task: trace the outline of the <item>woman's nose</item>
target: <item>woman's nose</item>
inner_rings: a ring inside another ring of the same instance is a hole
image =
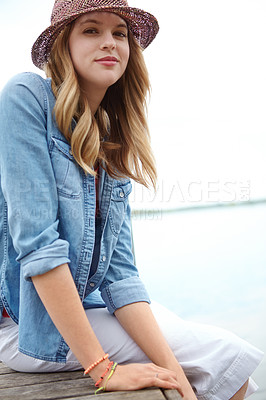
[[[116,42],[112,34],[113,33],[108,33],[104,35],[103,40],[101,45],[101,49],[112,49],[116,48]]]

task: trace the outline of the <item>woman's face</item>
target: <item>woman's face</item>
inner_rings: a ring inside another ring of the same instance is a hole
[[[75,22],[69,37],[69,49],[74,67],[79,77],[79,81],[82,88],[88,94],[94,91],[101,93],[105,93],[107,89],[121,78],[127,66],[130,53],[128,39],[128,30],[126,22],[116,14],[108,12],[91,12],[79,17]]]

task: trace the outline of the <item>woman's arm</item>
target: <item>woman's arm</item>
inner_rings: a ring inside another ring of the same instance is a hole
[[[33,283],[42,301],[55,325],[85,370],[86,369],[105,354],[88,320],[80,299],[69,268],[67,264],[64,264],[42,275],[32,277]],[[175,378],[175,374],[169,371],[152,364],[131,364],[124,366],[118,366],[113,377],[109,382],[107,390],[135,390],[152,386],[156,386],[171,389],[178,389],[180,387]],[[108,358],[92,370],[90,374],[94,381],[97,381],[104,371],[109,363]],[[157,373],[161,373],[161,379],[156,379]]]
[[[177,380],[180,384],[185,399],[194,400],[196,397],[181,367],[165,339],[156,321],[148,303],[141,302],[128,305],[121,308],[116,311],[115,314],[121,324],[133,339],[145,353],[154,364],[175,372],[177,377]]]
[[[64,264],[42,275],[33,276],[32,281],[44,305],[55,325],[81,364],[85,369],[105,354],[90,325],[80,299],[73,279],[68,265]],[[91,374],[92,375],[97,371],[97,367]]]

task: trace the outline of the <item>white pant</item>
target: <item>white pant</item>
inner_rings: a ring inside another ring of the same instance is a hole
[[[228,400],[236,393],[245,382],[249,379],[249,385],[246,398],[258,388],[253,380],[249,378],[262,359],[263,355],[259,350],[233,334],[222,329],[207,325],[203,325],[185,321],[157,303],[152,303],[152,310],[169,344],[184,370],[186,375],[195,391],[199,400]],[[85,310],[89,321],[105,352],[109,354],[111,359],[121,364],[133,362],[144,363],[151,361],[128,335],[121,326],[116,318],[105,309]],[[69,351],[66,364],[55,363],[44,361],[27,356],[18,351],[18,326],[9,318],[4,318],[0,326],[0,360],[14,370],[24,372],[52,372],[81,370],[81,366],[71,351]]]

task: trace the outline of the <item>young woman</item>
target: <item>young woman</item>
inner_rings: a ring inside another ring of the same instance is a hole
[[[142,52],[154,39],[159,29],[157,21],[152,15],[139,9],[129,7],[125,0],[55,0],[51,26],[42,33],[33,46],[32,55],[34,64],[46,72],[47,80],[33,73],[24,73],[13,78],[2,91],[0,102],[0,168],[1,173],[0,210],[0,270],[1,274],[0,315],[0,359],[14,370],[28,372],[68,371],[84,368],[95,381],[97,392],[119,390],[132,390],[153,386],[178,390],[186,400],[205,399],[223,400],[242,399],[257,388],[249,378],[261,360],[262,352],[225,330],[183,321],[159,305],[152,305],[136,269],[132,252],[129,195],[131,191],[130,178],[146,186],[156,183],[156,175],[145,114],[145,98],[150,86]]]

